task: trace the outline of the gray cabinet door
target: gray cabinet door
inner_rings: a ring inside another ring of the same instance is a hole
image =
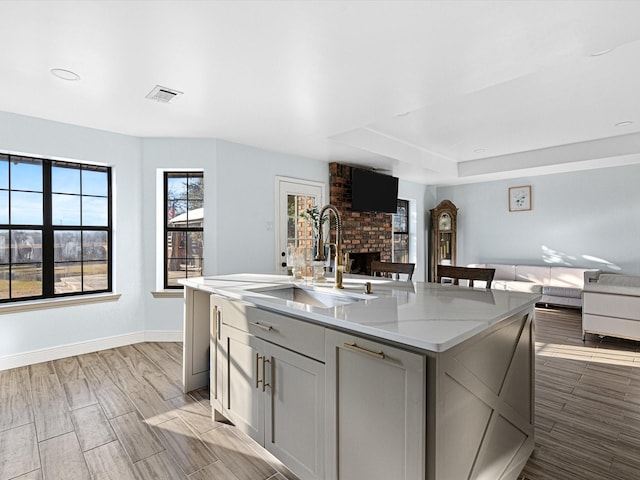
[[[351,480],[357,478],[372,480],[425,480],[425,416],[425,358],[420,355],[343,333],[326,330],[327,415],[330,420],[327,425],[327,478],[338,480]]]
[[[324,480],[324,454],[325,426],[324,391],[325,383],[324,364],[286,349],[265,342],[265,377],[268,384],[266,388],[266,427],[265,447],[277,457],[303,480]]]

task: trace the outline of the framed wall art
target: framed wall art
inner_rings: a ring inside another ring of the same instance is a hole
[[[509,211],[527,211],[532,209],[531,186],[527,185],[528,186],[521,186],[513,187],[509,188]]]

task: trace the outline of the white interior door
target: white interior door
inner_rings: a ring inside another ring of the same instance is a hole
[[[300,216],[306,209],[315,206],[319,208],[324,205],[325,187],[324,183],[281,177],[276,177],[276,204],[277,208],[276,215],[276,271],[287,273],[287,247],[298,248],[310,261],[313,238],[313,233],[310,223]]]

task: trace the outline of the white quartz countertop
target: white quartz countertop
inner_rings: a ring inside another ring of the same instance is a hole
[[[525,311],[542,297],[538,294],[481,289],[417,282],[398,282],[379,278],[344,275],[344,290],[333,289],[332,279],[328,279],[327,283],[314,285],[293,282],[291,276],[247,273],[185,279],[180,281],[184,286],[247,302],[261,308],[299,318],[303,320],[360,334],[430,352],[442,352],[485,330],[494,324],[520,311]],[[270,289],[286,289],[293,286],[322,294],[326,298],[335,299],[331,306],[314,306],[287,299],[274,297]],[[364,293],[365,282],[372,282],[372,294],[368,295]]]

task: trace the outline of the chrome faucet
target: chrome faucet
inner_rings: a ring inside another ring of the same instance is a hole
[[[342,261],[342,237],[341,217],[338,210],[334,205],[328,204],[321,208],[319,215],[319,222],[317,244],[316,261],[324,261],[326,258],[324,254],[323,231],[323,224],[322,220],[325,213],[328,210],[332,212],[336,218],[336,235],[334,247],[335,247],[335,281],[334,288],[341,289],[343,288],[343,272],[345,268]]]

